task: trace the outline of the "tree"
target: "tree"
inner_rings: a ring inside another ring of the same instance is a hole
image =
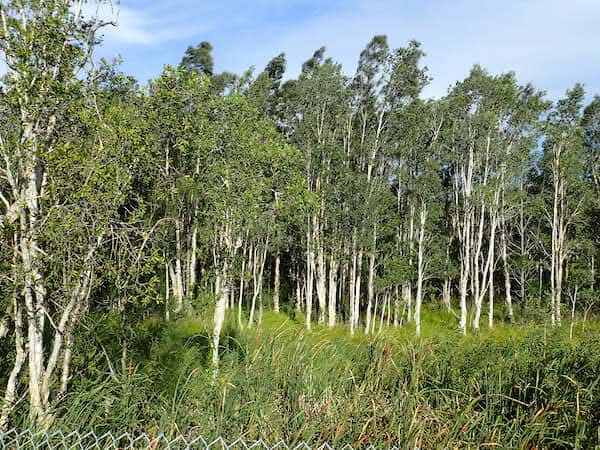
[[[545,197],[547,206],[546,214],[551,234],[551,251],[546,251],[550,259],[551,297],[550,305],[551,311],[551,324],[561,325],[561,312],[564,270],[570,253],[571,230],[580,217],[584,209],[586,200],[582,178],[583,146],[583,134],[581,126],[584,91],[582,85],[577,85],[572,89],[567,91],[565,98],[558,101],[549,115],[546,126],[546,138],[544,142],[544,153],[543,166],[545,177]]]
[[[69,378],[70,352],[74,333],[86,309],[94,284],[100,249],[110,234],[111,224],[129,186],[129,178],[124,168],[122,151],[104,127],[103,119],[96,106],[96,82],[89,64],[96,31],[107,23],[92,19],[85,19],[82,13],[83,2],[47,1],[6,1],[0,5],[1,19],[0,44],[8,69],[4,82],[3,102],[13,127],[3,129],[0,149],[5,163],[0,172],[4,181],[2,197],[14,259],[13,295],[11,316],[14,330],[15,360],[5,393],[0,419],[0,426],[5,427],[16,396],[20,373],[26,361],[30,416],[36,425],[45,428],[52,424],[51,405],[65,389]]]
[[[187,48],[181,63],[186,69],[195,71],[199,74],[203,74],[211,77],[214,73],[214,62],[212,54],[213,47],[208,41],[203,41],[195,46],[190,46]]]
[[[541,99],[542,94],[518,85],[512,73],[492,76],[476,65],[467,79],[457,85],[448,96],[449,120],[444,144],[449,148],[449,171],[453,185],[453,226],[457,239],[461,271],[459,287],[461,312],[460,328],[464,334],[467,330],[467,300],[470,294],[474,304],[473,328],[478,331],[485,294],[489,299],[488,325],[493,326],[497,235],[499,230],[508,314],[512,316],[510,273],[508,262],[508,232],[506,226],[507,220],[513,208],[510,195],[514,188],[510,186],[515,180],[521,185],[527,169],[528,155],[535,143],[535,125],[546,104]]]
[[[151,169],[155,179],[150,201],[154,203],[153,222],[161,220],[163,225],[158,231],[162,232],[164,247],[161,252],[165,255],[166,271],[169,275],[171,288],[175,302],[175,312],[182,312],[187,308],[186,301],[194,295],[197,279],[198,239],[200,223],[200,211],[203,201],[204,180],[210,149],[213,144],[208,117],[211,94],[210,81],[207,77],[179,68],[166,67],[161,76],[152,83],[152,91],[145,104],[146,122],[153,146],[150,157],[153,165]],[[166,292],[167,300],[170,294]]]
[[[212,258],[215,288],[215,298],[214,325],[212,341],[212,361],[216,372],[218,366],[220,336],[227,307],[233,303],[235,260],[241,257],[246,268],[252,271],[253,290],[250,308],[249,326],[253,325],[256,302],[261,301],[259,306],[262,310],[262,291],[264,270],[267,252],[271,249],[271,240],[277,217],[275,211],[279,208],[284,211],[297,195],[301,200],[300,179],[301,155],[292,147],[284,143],[283,138],[269,121],[261,117],[259,112],[243,97],[234,95],[226,98],[216,98],[212,110],[214,141],[214,151],[206,162],[208,166],[205,195],[207,203],[204,212],[205,227]],[[245,254],[240,254],[243,248],[252,249]],[[243,287],[240,287],[240,299],[243,295]]]

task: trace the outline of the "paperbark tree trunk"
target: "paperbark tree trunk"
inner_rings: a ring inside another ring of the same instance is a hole
[[[242,314],[242,308],[244,295],[245,283],[245,275],[246,269],[248,248],[247,247],[247,243],[244,243],[243,248],[242,260],[240,274],[240,278],[238,298],[238,310],[237,314],[238,322],[238,326],[243,329]]]
[[[15,343],[15,360],[7,381],[6,387],[2,404],[0,410],[0,432],[8,430],[10,416],[17,398],[17,394],[18,378],[20,374],[27,357],[25,346],[25,338],[23,332],[23,319],[21,309],[17,303],[16,296],[13,299],[13,316]]]
[[[337,300],[337,285],[338,281],[337,278],[338,274],[339,264],[335,256],[333,251],[330,256],[329,273],[329,288],[328,319],[328,326],[333,328],[336,324]]]
[[[368,277],[367,296],[368,296],[367,300],[366,323],[365,329],[366,333],[369,333],[370,326],[372,318],[372,311],[371,311],[375,294],[374,286],[375,270],[375,254],[371,253],[369,256],[369,268]]]
[[[228,289],[228,263],[225,261],[215,281],[215,290],[217,294],[217,300],[214,313],[214,323],[212,339],[212,355],[213,377],[218,376],[219,362],[219,346],[221,333],[225,317],[225,313],[229,294]]]
[[[356,229],[354,229],[353,233],[351,255],[351,262],[349,270],[349,295],[350,331],[353,336],[355,332],[355,328],[356,318],[355,320],[356,309],[355,305],[356,301],[356,283],[357,261],[356,236]]]
[[[490,284],[492,279],[491,275],[494,269],[494,262],[495,234],[497,223],[497,219],[495,213],[492,213],[492,217],[490,219],[490,232],[486,262],[482,270],[481,287],[479,287],[479,279],[478,280],[477,296],[475,299],[475,312],[473,320],[473,327],[476,332],[478,332],[480,328],[480,319],[483,301],[488,290],[493,288]],[[479,274],[473,274],[478,278],[479,278]]]
[[[414,315],[416,335],[417,337],[421,337],[421,309],[423,293],[423,285],[425,266],[424,256],[425,236],[425,229],[427,214],[427,207],[425,203],[421,204],[419,219],[419,230],[417,246],[417,279],[415,303],[415,311]]]
[[[307,240],[306,269],[305,290],[306,328],[310,331],[312,320],[312,301],[314,277],[315,259],[314,251],[311,236],[312,232],[308,231],[306,235]]]
[[[176,246],[176,250],[174,270],[174,286],[176,302],[175,312],[181,312],[183,309],[183,300],[184,296],[183,287],[182,256],[181,231],[181,223],[178,217],[175,222]]]
[[[193,297],[196,285],[197,258],[197,237],[198,231],[197,226],[193,226],[192,235],[190,241],[190,249],[188,263],[188,274],[186,278],[187,282],[186,292],[188,297]]]
[[[274,278],[273,304],[274,312],[278,313],[280,310],[280,253],[278,249],[275,257]]]
[[[451,283],[449,279],[445,278],[443,283],[442,290],[442,300],[447,310],[448,311],[452,311],[451,298]]]
[[[314,263],[316,282],[316,290],[319,309],[318,312],[318,323],[325,323],[327,318],[327,294],[326,290],[327,286],[327,275],[325,255],[325,251],[324,249],[321,222],[318,217],[314,216],[313,219],[313,241],[316,247],[316,260],[315,258]]]
[[[254,248],[254,255],[252,259],[253,271],[253,291],[252,304],[250,312],[250,316],[248,322],[248,328],[251,328],[253,324],[254,314],[257,300],[260,300],[259,309],[259,323],[262,318],[262,292],[264,269],[268,245],[268,240],[264,243],[264,247],[261,252],[258,243]]]
[[[410,282],[408,282],[403,285],[403,293],[404,303],[407,313],[407,322],[412,322],[413,318],[413,313],[412,290],[412,286]]]
[[[514,316],[512,304],[511,285],[510,269],[508,261],[507,241],[506,237],[505,222],[503,219],[503,224],[501,232],[501,247],[503,266],[503,270],[505,285],[505,296],[507,308],[507,312],[511,323],[514,322]],[[524,288],[524,280],[520,280],[523,285],[522,288]]]
[[[30,402],[30,414],[34,422],[43,427],[48,427],[49,418],[42,388],[42,383],[44,368],[44,350],[43,345],[46,314],[46,289],[44,283],[43,271],[41,267],[42,256],[38,242],[40,226],[39,222],[40,208],[41,188],[43,181],[43,169],[40,162],[35,157],[30,157],[24,169],[26,183],[21,195],[21,199],[23,206],[20,213],[20,222],[19,245],[23,275],[23,295],[25,303],[25,316],[27,320],[27,334]],[[25,134],[31,142],[36,142],[32,132],[33,125],[25,124]],[[35,149],[31,154],[36,154]]]
[[[360,314],[360,307],[361,285],[362,265],[363,251],[362,249],[358,252],[356,272],[355,293],[355,298],[354,296],[355,304],[355,311],[353,316],[355,321],[354,326],[354,330],[357,330],[359,326]]]

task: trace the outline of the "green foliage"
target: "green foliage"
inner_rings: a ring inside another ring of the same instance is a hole
[[[193,47],[191,46],[187,48],[187,49],[181,63],[186,69],[195,71],[201,74],[205,74],[209,76],[213,76],[214,66],[214,61],[211,53],[213,49],[212,45],[208,41],[204,41]]]

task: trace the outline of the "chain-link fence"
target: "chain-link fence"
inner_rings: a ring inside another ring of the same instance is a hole
[[[12,429],[6,432],[0,432],[0,450],[9,449],[71,449],[126,450],[133,449],[138,450],[147,449],[151,450],[174,449],[231,450],[329,450],[336,448],[326,443],[317,445],[311,445],[305,442],[289,445],[282,441],[271,443],[260,440],[249,440],[241,439],[227,440],[222,438],[210,439],[200,436],[192,437],[183,435],[172,437],[168,437],[163,434],[151,435],[143,433],[139,434],[127,433],[107,433],[99,435],[93,432],[74,432],[52,431],[39,432],[28,430],[21,431]],[[355,450],[350,444],[338,448],[344,450]],[[375,447],[363,444],[356,447],[367,449],[374,449]],[[390,450],[397,450],[395,446]]]

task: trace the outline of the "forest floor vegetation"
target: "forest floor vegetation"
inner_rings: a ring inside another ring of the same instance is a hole
[[[359,333],[351,337],[345,327],[331,328],[317,324],[308,332],[301,321],[282,313],[263,312],[261,324],[249,329],[238,329],[235,313],[227,318],[221,343],[221,364],[215,379],[211,366],[210,350],[211,316],[203,315],[166,322],[161,318],[146,318],[134,325],[121,323],[115,314],[97,315],[89,319],[81,337],[72,388],[60,405],[54,427],[102,432],[120,430],[136,432],[195,435],[263,440],[273,443],[282,440],[290,445],[298,442],[390,446],[409,448],[593,448],[600,444],[600,321],[593,320],[575,325],[571,339],[568,324],[560,328],[500,323],[492,330],[482,330],[479,335],[461,336],[452,313],[424,308],[422,337],[417,339],[410,324],[369,336]]]

